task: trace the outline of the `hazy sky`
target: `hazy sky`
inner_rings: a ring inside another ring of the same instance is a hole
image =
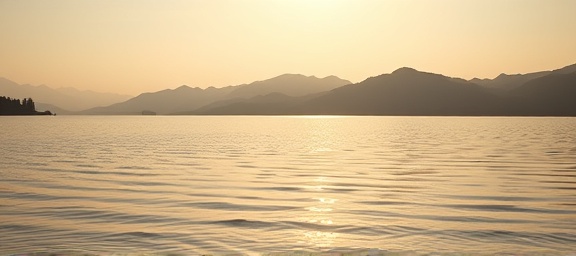
[[[235,85],[269,78],[285,73],[297,73],[321,77],[332,75],[358,82],[368,77],[390,72],[402,66],[409,66],[421,70],[469,79],[475,77],[492,78],[501,73],[522,73],[559,68],[576,62],[576,0],[282,0],[108,0],[0,0],[0,75],[19,83],[44,84],[54,87],[73,87],[98,91],[135,94],[187,85],[201,87]]]

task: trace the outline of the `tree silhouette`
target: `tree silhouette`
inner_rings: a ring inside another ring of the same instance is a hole
[[[32,98],[28,98],[28,100],[26,102],[25,108],[27,111],[36,112],[34,100],[33,102]]]
[[[34,101],[30,98],[25,98],[21,101],[18,99],[13,99],[9,97],[0,96],[0,115],[49,115],[53,114],[49,111],[41,112],[36,111]]]

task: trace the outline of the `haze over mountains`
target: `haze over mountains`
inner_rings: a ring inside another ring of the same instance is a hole
[[[293,74],[287,74],[265,80],[242,85],[219,88],[210,87],[205,89],[186,86],[149,93],[143,93],[133,98],[106,106],[92,108],[77,112],[75,114],[140,114],[144,111],[150,111],[161,114],[224,115],[296,115],[300,114],[361,115],[461,115],[465,116],[488,115],[525,115],[576,116],[576,64],[555,70],[513,75],[502,74],[493,79],[472,79],[468,81],[436,74],[418,71],[411,68],[401,68],[391,73],[372,77],[355,84],[334,76],[322,78]],[[50,103],[56,106],[63,105],[56,101],[45,101],[34,98],[38,102]],[[0,85],[0,95],[5,94],[2,85],[7,83],[5,78]],[[42,87],[33,87],[39,91],[47,89]]]
[[[543,71],[535,72],[524,74],[511,74],[511,75],[503,73],[493,79],[481,79],[475,78],[469,81],[483,86],[488,88],[492,88],[506,91],[514,89],[518,87],[531,80],[545,76],[551,74],[568,74],[576,71],[576,64],[573,64],[560,69],[549,71]]]
[[[436,74],[422,72],[409,68],[401,68],[391,73],[370,78],[360,83],[339,88],[308,102],[303,110],[329,114],[376,115],[486,115],[493,114],[491,106],[499,103],[496,97],[477,85],[466,81],[451,78]]]
[[[506,75],[499,75],[491,85],[498,85],[498,93],[494,93],[494,87],[483,86],[463,79],[447,77],[442,75],[418,71],[411,68],[401,68],[391,73],[369,78],[359,83],[342,86],[329,91],[300,97],[295,97],[279,93],[264,95],[238,101],[220,101],[183,114],[208,115],[315,115],[319,114],[336,115],[419,115],[482,116],[503,115],[572,116],[576,115],[576,64],[561,69],[524,75],[513,75],[514,79],[505,79]],[[522,80],[527,81],[520,85],[516,85]]]
[[[13,98],[33,98],[39,110],[49,110],[63,114],[69,111],[78,111],[99,106],[104,106],[108,105],[129,99],[132,96],[110,93],[104,93],[89,91],[81,91],[74,88],[60,88],[56,89],[43,85],[36,86],[26,84],[22,85],[4,78],[0,77],[0,95]]]
[[[285,74],[273,78],[248,84],[218,88],[211,87],[204,89],[198,88],[194,88],[184,85],[172,90],[168,89],[153,93],[144,93],[127,101],[115,104],[105,107],[100,107],[86,110],[81,112],[83,114],[139,114],[143,111],[151,111],[161,114],[167,114],[183,112],[193,110],[214,102],[227,100],[232,101],[236,101],[261,95],[266,95],[272,93],[279,93],[291,96],[302,96],[330,90],[352,82],[332,76],[324,78],[320,78],[295,74]]]

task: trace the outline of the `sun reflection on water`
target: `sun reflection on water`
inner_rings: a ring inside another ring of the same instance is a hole
[[[329,197],[312,197],[314,204],[306,208],[307,212],[301,217],[301,221],[315,225],[310,226],[308,230],[302,230],[303,242],[318,248],[332,248],[339,234],[335,232],[331,232],[325,231],[324,226],[328,227],[335,224],[335,222],[332,213],[335,209],[338,199]],[[312,181],[315,183],[312,189],[322,193],[322,188],[329,182],[327,177],[319,176]]]

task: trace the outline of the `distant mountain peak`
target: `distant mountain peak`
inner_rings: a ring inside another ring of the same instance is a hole
[[[318,79],[337,80],[345,80],[338,77],[339,76],[331,75],[322,78],[314,75],[311,75],[309,76],[301,74],[286,73],[272,78],[270,79],[280,79],[278,78],[286,79],[307,78],[314,79]]]
[[[280,75],[275,78],[288,77],[306,77],[305,75],[299,74],[286,73],[281,75]]]
[[[431,78],[438,79],[450,79],[450,78],[443,75],[434,73],[416,70],[416,69],[408,67],[403,67],[394,71],[389,75],[391,75],[395,77],[405,79],[403,78],[410,79],[433,79]]]
[[[501,73],[496,77],[493,79],[497,79],[505,77],[508,76],[508,75],[504,73]]]
[[[185,92],[193,90],[198,90],[203,91],[204,89],[197,87],[191,87],[187,85],[182,85],[172,90],[167,89],[169,90],[166,91],[181,92]]]
[[[392,72],[392,74],[397,74],[410,73],[414,73],[419,72],[419,71],[413,68],[407,67],[403,67],[401,68],[400,68]]]
[[[173,90],[179,90],[190,89],[192,88],[187,85],[182,85]]]

